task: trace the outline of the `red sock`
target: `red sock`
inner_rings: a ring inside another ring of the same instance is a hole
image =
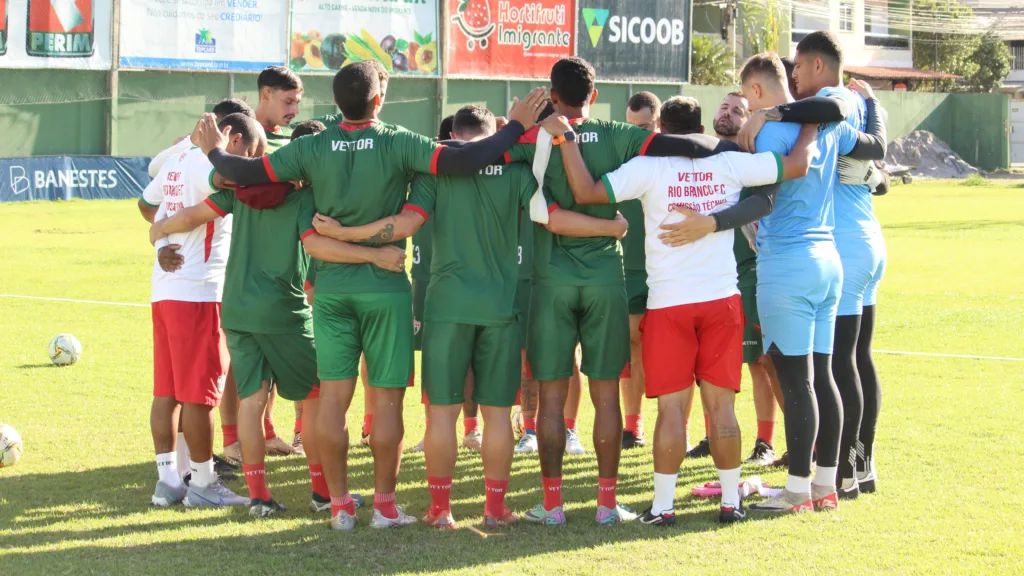
[[[773,445],[775,421],[759,421],[757,423],[757,437],[770,445]]]
[[[322,498],[329,498],[329,490],[323,472],[322,464],[309,464],[308,468],[311,481],[312,491]]]
[[[276,437],[276,435],[273,422],[271,418],[264,418],[265,439],[270,440]]]
[[[452,477],[440,477],[428,476],[427,481],[431,499],[431,508],[430,513],[435,515],[450,509],[450,496],[452,485]]]
[[[565,420],[564,418],[564,424],[566,429],[571,429],[575,430],[576,428],[576,419],[570,419],[566,418]]]
[[[237,425],[222,425],[223,441],[224,448],[238,442],[238,438]]]
[[[505,503],[505,496],[508,485],[508,480],[501,481],[485,478],[485,515],[494,518],[498,518],[504,516],[506,508]]]
[[[250,499],[259,499],[265,501],[271,501],[271,495],[266,485],[265,478],[265,469],[264,464],[254,465],[243,464],[243,470],[245,478],[249,491]]]
[[[598,506],[602,506],[613,509],[616,507],[616,494],[617,478],[606,479],[598,477],[598,481],[599,485]]]
[[[302,418],[300,417],[296,418],[293,430],[294,435],[295,434],[300,434],[302,429]]]
[[[468,435],[472,432],[478,430],[479,426],[479,417],[464,417],[463,421],[464,427],[464,435]]]
[[[705,432],[705,438],[709,438],[710,434],[709,433],[709,416],[706,414],[704,414]]]
[[[392,519],[397,518],[398,514],[395,502],[395,492],[384,494],[374,494],[374,508],[377,510],[386,518]]]
[[[527,432],[536,432],[536,418],[524,418],[524,427]]]
[[[369,435],[372,427],[373,418],[373,414],[368,414],[364,416],[362,431],[362,435],[365,436]]]
[[[625,430],[634,433],[636,436],[642,428],[642,415],[638,414],[636,415],[626,415],[625,420]]]
[[[331,497],[331,509],[332,518],[337,515],[339,511],[343,510],[354,517],[355,513],[355,504],[350,493],[346,492],[342,497]]]
[[[562,495],[561,491],[562,485],[562,477],[550,478],[542,477],[542,481],[544,490],[544,500],[543,505],[546,510],[551,510],[562,505]]]

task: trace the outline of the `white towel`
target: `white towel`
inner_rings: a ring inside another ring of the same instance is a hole
[[[533,174],[539,186],[530,200],[530,216],[531,220],[540,224],[547,224],[549,220],[548,208],[542,192],[545,175],[552,148],[552,135],[541,128],[538,132],[532,170]]]

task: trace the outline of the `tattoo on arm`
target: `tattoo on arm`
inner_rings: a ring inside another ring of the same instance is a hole
[[[776,106],[767,110],[765,114],[765,119],[772,121],[777,121],[781,120],[782,116],[781,110],[780,112]]]
[[[377,243],[388,243],[393,239],[395,231],[395,225],[392,223],[387,223],[374,235],[367,239],[368,242]]]

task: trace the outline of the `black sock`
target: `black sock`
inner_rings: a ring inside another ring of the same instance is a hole
[[[856,361],[862,387],[864,406],[863,418],[860,426],[858,447],[859,455],[858,460],[862,463],[872,456],[876,428],[881,406],[882,393],[878,376],[873,360],[871,349],[875,316],[875,306],[864,306],[863,310],[860,330],[856,350]]]
[[[813,386],[813,369],[810,355],[789,356],[783,355],[773,344],[769,351],[776,370],[783,396],[785,419],[785,431],[790,463],[789,474],[800,477],[809,477],[811,472],[811,458],[818,429],[818,413]]]
[[[861,323],[861,315],[838,316],[836,321],[834,351],[831,364],[833,376],[842,402],[843,417],[838,458],[838,480],[853,478],[857,452],[857,442],[864,406],[863,394],[855,358],[856,347]]]

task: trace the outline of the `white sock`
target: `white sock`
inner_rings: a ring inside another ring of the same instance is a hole
[[[157,454],[156,459],[159,481],[164,483],[173,488],[177,488],[183,483],[177,467],[176,452],[168,452],[170,453]]]
[[[191,483],[197,486],[204,487],[213,484],[217,478],[214,470],[214,466],[212,458],[210,460],[200,463],[189,461],[192,475]]]
[[[188,464],[190,461],[190,456],[187,444],[183,433],[179,432],[177,436],[176,447],[176,452],[177,468],[179,476],[183,478],[189,474],[190,470]]]
[[[836,489],[836,482],[837,466],[831,467],[817,466],[814,475],[813,484],[818,487]]]
[[[741,466],[736,468],[727,470],[719,469],[717,470],[720,480],[722,491],[721,505],[724,507],[738,508],[740,504],[740,498],[738,488],[741,475]]]
[[[792,493],[801,494],[806,494],[810,492],[810,487],[811,481],[810,477],[801,477],[790,475],[788,475],[786,486],[786,490]]]
[[[654,497],[651,509],[651,513],[655,515],[665,512],[672,512],[674,509],[674,498],[678,474],[661,474],[654,472]]]

